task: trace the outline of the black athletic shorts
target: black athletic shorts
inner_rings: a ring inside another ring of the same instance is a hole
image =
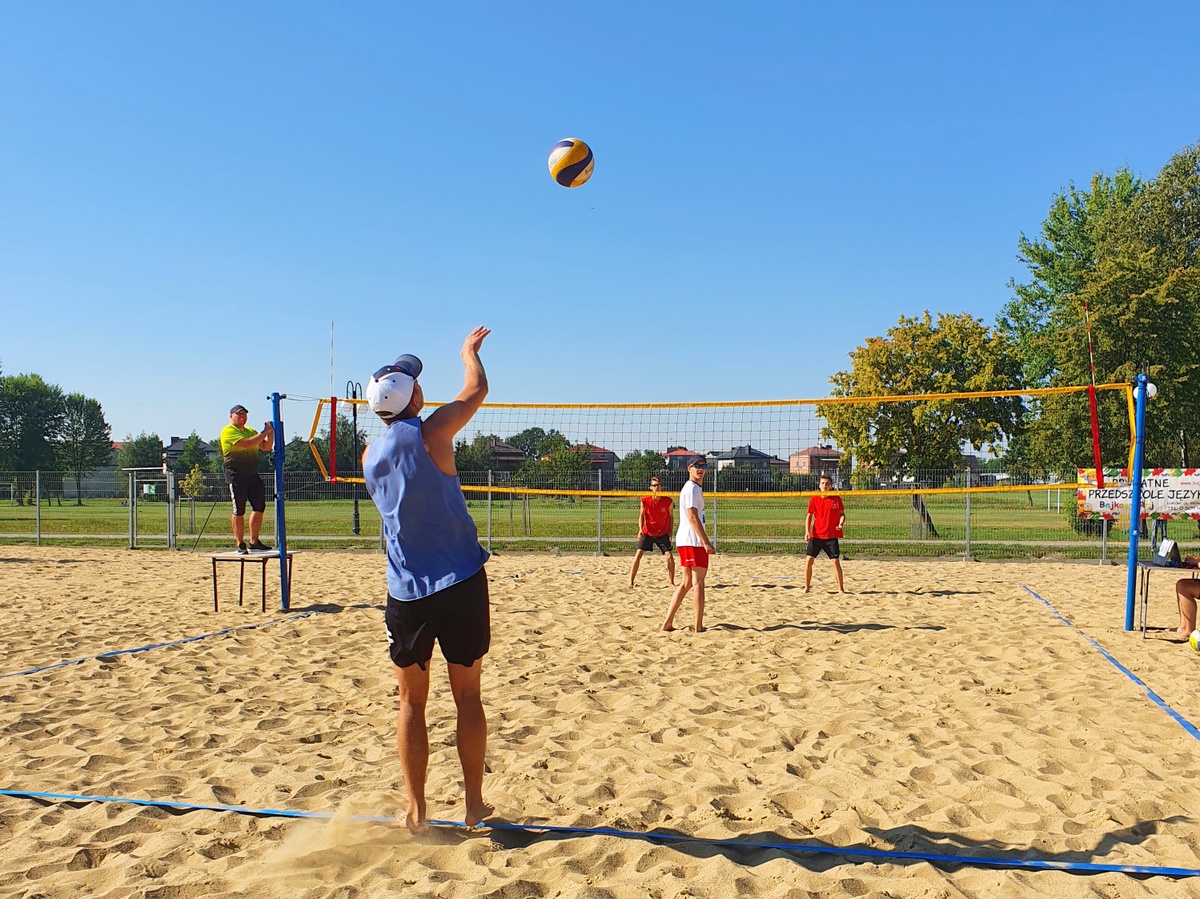
[[[806,555],[812,557],[817,557],[823,549],[829,559],[840,559],[840,550],[838,538],[824,539],[812,538],[807,541]]]
[[[236,475],[226,482],[233,505],[233,515],[238,516],[244,515],[247,502],[250,504],[252,511],[261,512],[265,511],[266,499],[265,485],[260,476],[256,474],[252,476],[246,475]]]
[[[488,583],[484,567],[474,575],[422,599],[403,602],[388,596],[385,618],[391,661],[401,669],[416,663],[424,671],[432,655],[435,639],[447,662],[468,667],[487,653],[490,646],[490,621]]]
[[[656,536],[651,536],[641,532],[638,539],[637,549],[644,551],[648,551],[657,546],[661,554],[666,554],[672,552],[672,545],[669,536],[665,534]]]

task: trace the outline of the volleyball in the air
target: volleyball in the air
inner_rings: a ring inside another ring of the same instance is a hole
[[[1189,646],[1195,651],[1200,652],[1200,629],[1194,629],[1189,636],[1188,641]]]
[[[586,143],[576,138],[567,138],[560,141],[553,147],[548,160],[549,171],[557,183],[568,188],[575,188],[585,183],[593,173],[594,163],[592,151]]]

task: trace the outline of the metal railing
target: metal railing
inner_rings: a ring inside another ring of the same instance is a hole
[[[1128,537],[1127,523],[1079,519],[1074,515],[1075,493],[1072,485],[1026,484],[1015,490],[953,490],[955,472],[922,480],[923,490],[935,483],[951,492],[917,493],[917,483],[876,480],[841,492],[847,513],[844,553],[858,557],[1033,558],[1119,559]],[[122,471],[122,481],[77,495],[72,479],[45,472],[0,473],[0,542],[67,543],[189,550],[231,547],[229,496],[221,474],[208,474],[187,493],[176,475],[158,470]],[[612,473],[593,472],[540,483],[515,483],[513,472],[462,472],[466,500],[485,547],[497,551],[631,552],[636,538],[639,502],[646,478],[626,481]],[[725,471],[706,483],[706,526],[719,548],[728,552],[803,552],[807,496],[771,489],[769,474]],[[362,484],[327,482],[316,473],[284,473],[289,547],[379,549],[379,517]],[[1155,529],[1143,552],[1151,555],[1155,540],[1168,535],[1187,548],[1200,545],[1196,522],[1180,520]],[[683,473],[663,473],[664,492],[675,498]],[[263,526],[264,538],[273,539],[274,517],[268,509]],[[275,501],[275,475],[265,473],[269,502]]]

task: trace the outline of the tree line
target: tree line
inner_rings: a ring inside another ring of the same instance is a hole
[[[0,471],[45,471],[50,475],[47,485],[48,491],[61,493],[62,475],[69,474],[75,478],[77,503],[79,499],[81,481],[86,474],[107,463],[112,455],[111,431],[99,402],[80,393],[66,393],[58,386],[47,382],[38,374],[3,375],[0,368]]]

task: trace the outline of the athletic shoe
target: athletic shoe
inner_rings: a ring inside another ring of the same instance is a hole
[[[236,549],[237,554],[241,555],[245,555],[249,553],[249,550],[245,542],[239,542]]]
[[[252,552],[271,552],[272,548],[268,545],[264,544],[261,540],[250,543],[249,550]]]

